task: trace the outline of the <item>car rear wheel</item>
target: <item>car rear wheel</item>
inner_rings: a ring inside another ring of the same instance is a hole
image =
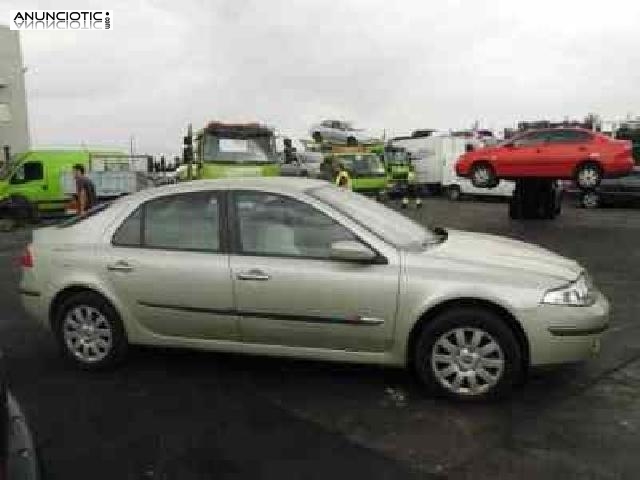
[[[487,309],[471,307],[460,307],[443,312],[425,326],[419,334],[414,353],[414,367],[421,381],[432,391],[458,400],[477,401],[501,396],[509,392],[522,376],[523,370],[520,347],[511,330],[499,316]]]
[[[59,346],[66,357],[82,368],[90,370],[102,369],[115,365],[125,357],[128,345],[125,332],[119,316],[113,307],[101,296],[92,292],[81,292],[68,297],[58,309],[54,321],[54,330]]]
[[[600,199],[598,193],[593,191],[590,191],[582,193],[581,198],[581,206],[585,208],[597,208],[600,203]]]
[[[478,188],[491,188],[495,187],[498,183],[495,172],[493,168],[490,164],[482,162],[484,163],[478,163],[473,166],[470,173],[471,181],[474,186]]]
[[[452,201],[456,201],[460,200],[461,196],[461,194],[460,187],[456,185],[452,185],[448,187],[447,191],[447,195],[448,199]]]
[[[586,163],[579,167],[576,173],[576,183],[580,188],[585,189],[595,188],[600,184],[602,177],[601,169],[597,164],[591,163]]]

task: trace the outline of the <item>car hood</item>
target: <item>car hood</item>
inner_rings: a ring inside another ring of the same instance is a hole
[[[568,282],[576,279],[583,269],[576,261],[561,256],[539,246],[503,237],[486,234],[449,230],[447,240],[425,253],[429,255],[459,261],[464,264],[490,268],[501,268],[520,271],[523,275],[528,273],[539,276],[544,276]]]

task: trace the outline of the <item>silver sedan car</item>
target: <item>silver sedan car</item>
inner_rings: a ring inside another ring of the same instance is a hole
[[[129,344],[139,344],[411,367],[430,389],[456,398],[477,399],[504,394],[533,366],[580,361],[595,353],[608,322],[608,303],[578,263],[536,246],[496,236],[424,227],[374,201],[317,180],[294,178],[243,178],[193,182],[142,191],[60,225],[37,230],[22,257],[21,296],[26,310],[52,331],[65,355],[83,368],[99,369],[123,360]]]

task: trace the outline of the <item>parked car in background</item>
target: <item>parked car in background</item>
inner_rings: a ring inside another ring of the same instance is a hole
[[[310,134],[314,141],[318,143],[322,142],[326,142],[351,145],[371,143],[379,142],[379,139],[369,135],[364,131],[353,128],[350,122],[335,120],[326,120],[314,125],[310,129]]]
[[[554,128],[528,131],[495,146],[482,148],[463,154],[456,164],[456,170],[459,176],[468,177],[476,187],[489,188],[496,185],[500,179],[533,178],[574,179],[581,189],[595,188],[603,178],[611,178],[626,175],[633,167],[631,142],[624,140],[616,140],[604,135],[584,129],[574,128]]]
[[[319,152],[296,151],[292,160],[287,163],[283,163],[280,168],[282,176],[306,177],[313,178],[320,178],[322,174],[321,167],[325,156]]]
[[[22,257],[21,297],[26,310],[53,333],[65,356],[88,371],[110,366],[123,359],[130,343],[408,367],[432,390],[459,399],[480,399],[505,393],[524,376],[527,367],[578,361],[591,356],[598,348],[600,335],[608,326],[608,303],[580,264],[534,245],[496,236],[424,227],[371,199],[319,180],[281,178],[243,178],[187,183],[147,190],[118,200],[103,209],[61,225],[37,230]]]
[[[626,176],[613,179],[604,179],[596,189],[592,190],[579,192],[580,197],[580,205],[586,208],[594,208],[605,205],[616,205],[640,200],[640,167],[634,167],[632,171]]]

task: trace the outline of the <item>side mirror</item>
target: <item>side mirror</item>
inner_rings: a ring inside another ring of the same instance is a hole
[[[332,259],[351,261],[357,262],[372,263],[378,256],[375,252],[368,247],[357,241],[351,240],[343,240],[332,243],[330,255]]]

